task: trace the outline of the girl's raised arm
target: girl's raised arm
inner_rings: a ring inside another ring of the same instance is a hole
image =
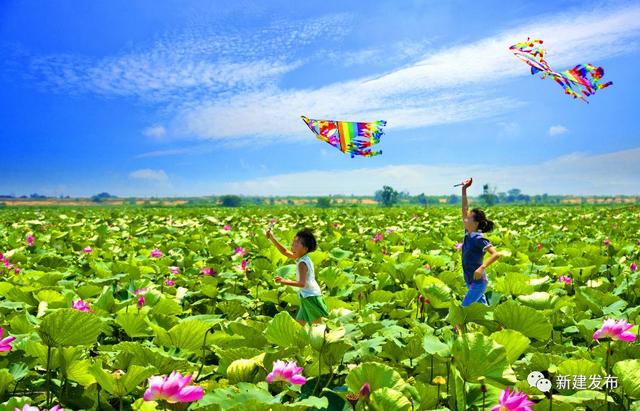
[[[470,178],[463,181],[462,190],[462,215],[463,221],[467,218],[468,212],[468,206],[467,193],[466,191],[469,186],[471,186],[472,182],[472,178]]]
[[[266,232],[266,234],[267,238],[275,245],[279,252],[288,258],[292,259],[296,257],[280,243],[274,236],[270,229]]]

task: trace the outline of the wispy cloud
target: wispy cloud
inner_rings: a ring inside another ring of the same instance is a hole
[[[400,41],[389,45],[367,48],[353,51],[345,50],[326,50],[323,54],[328,62],[338,64],[345,67],[360,66],[358,65],[378,66],[392,61],[396,65],[401,65],[410,62],[414,62],[417,57],[424,56],[433,45],[431,41],[425,40],[420,42],[412,41]]]
[[[161,169],[157,170],[151,169],[140,169],[134,171],[129,174],[130,179],[147,181],[159,183],[168,182],[169,178],[165,171]]]
[[[205,139],[252,138],[274,136],[293,136],[304,131],[304,125],[296,119],[300,113],[314,117],[371,120],[382,118],[388,120],[388,128],[413,128],[435,124],[449,123],[502,114],[522,104],[509,98],[499,97],[490,88],[500,81],[519,76],[529,76],[527,67],[508,52],[508,46],[531,36],[543,36],[552,66],[561,69],[585,60],[593,61],[632,50],[640,32],[640,6],[632,5],[605,12],[599,9],[545,17],[533,22],[469,44],[456,45],[434,51],[417,63],[377,76],[336,83],[313,89],[292,89],[284,90],[274,86],[258,91],[245,91],[184,109],[179,117],[179,126],[186,134]]]
[[[435,165],[396,165],[348,170],[311,171],[278,175],[224,184],[218,192],[252,195],[319,195],[342,194],[370,195],[384,185],[390,185],[396,189],[413,193],[446,194],[457,193],[451,186],[467,176],[473,176],[476,183],[472,188],[472,195],[480,195],[482,183],[488,183],[497,186],[499,190],[518,188],[529,194],[622,195],[640,195],[637,179],[640,174],[640,147],[628,150],[596,155],[576,153],[556,158],[537,164],[512,166],[439,164]],[[362,178],[376,175],[375,179]]]
[[[134,49],[124,53],[97,59],[79,55],[68,54],[33,56],[24,50],[18,50],[24,64],[11,63],[12,67],[34,83],[46,88],[71,93],[88,93],[106,96],[134,96],[150,101],[176,100],[180,105],[214,95],[220,97],[228,92],[254,88],[275,81],[282,75],[300,66],[303,62],[295,56],[295,50],[322,36],[340,37],[344,32],[340,27],[348,26],[342,23],[350,17],[344,15],[329,15],[295,22],[277,21],[253,31],[197,27],[156,41],[151,47]]]
[[[569,130],[565,126],[559,125],[554,125],[549,128],[548,133],[551,136],[555,136],[567,133]]]
[[[159,125],[155,125],[155,126],[148,127],[143,130],[143,134],[148,137],[159,139],[160,139],[166,136],[166,130],[164,126]]]

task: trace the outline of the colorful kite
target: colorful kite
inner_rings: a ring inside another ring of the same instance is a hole
[[[606,88],[614,83],[611,82],[601,84],[600,81],[605,73],[602,67],[597,67],[590,64],[580,64],[571,69],[559,73],[553,71],[544,58],[545,50],[541,47],[543,40],[533,40],[527,39],[527,41],[512,45],[510,49],[516,57],[528,64],[531,68],[531,75],[542,72],[541,78],[544,79],[549,76],[564,89],[565,93],[588,103],[586,97],[593,95],[597,90]]]
[[[362,122],[353,122],[326,120],[316,120],[301,116],[303,120],[315,135],[319,139],[330,144],[345,153],[349,153],[351,157],[360,156],[369,157],[382,154],[382,151],[373,151],[369,148],[378,143],[383,132],[382,127],[386,126],[386,121],[382,120],[368,123]]]

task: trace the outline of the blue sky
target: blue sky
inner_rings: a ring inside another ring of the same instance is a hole
[[[89,196],[104,191],[123,196],[178,196],[232,193],[270,195],[371,194],[384,184],[413,193],[450,194],[453,184],[470,175],[477,181],[471,194],[478,194],[485,181],[503,192],[515,186],[530,194],[639,194],[640,161],[640,127],[637,122],[640,88],[637,81],[640,37],[640,5],[636,2],[556,1],[552,2],[498,1],[271,1],[267,2],[177,1],[5,1],[0,4],[0,138],[5,154],[0,166],[0,194],[31,194]],[[549,63],[557,71],[588,62],[605,67],[605,78],[615,84],[591,97],[589,105],[569,98],[555,82],[530,76],[528,67],[511,55],[507,47],[528,37],[544,39]],[[365,121],[384,119],[389,123],[380,145],[383,156],[354,159],[315,139],[298,116]]]

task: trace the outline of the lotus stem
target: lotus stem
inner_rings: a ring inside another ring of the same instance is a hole
[[[611,350],[611,340],[609,340],[607,345],[607,349],[605,359],[605,370],[607,374],[608,377],[609,373],[609,357]],[[610,405],[608,401],[609,385],[610,384],[606,384],[605,391],[605,402],[607,406],[607,410],[609,411],[610,409]]]
[[[49,399],[50,389],[50,364],[51,350],[52,346],[48,345],[47,354],[46,376],[46,396],[45,394],[47,407],[51,406],[50,405]]]

